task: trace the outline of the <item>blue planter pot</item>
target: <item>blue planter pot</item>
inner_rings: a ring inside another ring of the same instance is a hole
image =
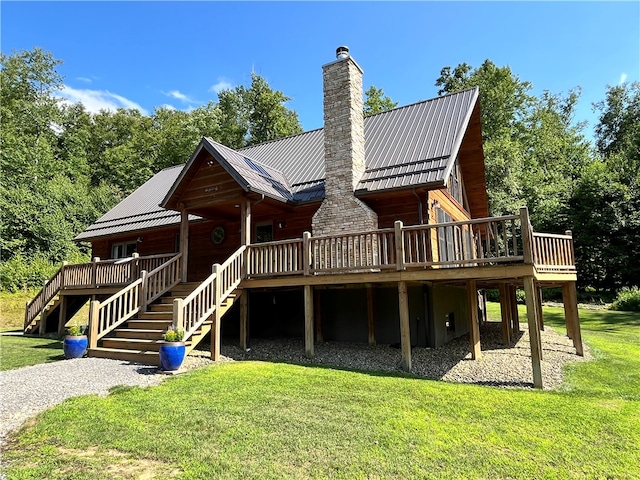
[[[87,335],[81,336],[66,336],[63,342],[63,346],[64,354],[66,359],[80,358],[83,357],[87,349],[88,344]]]
[[[167,342],[160,345],[159,350],[161,368],[166,371],[174,371],[179,369],[185,357],[186,349],[184,342]]]

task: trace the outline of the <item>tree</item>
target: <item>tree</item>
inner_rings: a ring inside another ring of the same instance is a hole
[[[383,90],[379,89],[372,85],[365,93],[364,107],[363,112],[365,116],[368,116],[386,111],[395,108],[398,104],[397,102],[393,102],[391,98],[385,95]]]

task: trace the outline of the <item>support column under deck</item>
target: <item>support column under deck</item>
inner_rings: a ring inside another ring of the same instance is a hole
[[[313,316],[314,312],[313,297],[313,288],[309,285],[304,285],[304,301],[305,323],[305,353],[308,358],[313,358],[314,354],[314,325]]]
[[[240,302],[240,348],[244,351],[246,351],[248,344],[248,291],[242,291],[239,298]]]
[[[60,298],[59,310],[58,327],[58,335],[63,336],[64,334],[66,321],[67,311],[67,304],[68,304],[66,295],[61,295]]]
[[[537,318],[538,310],[537,305],[539,297],[538,297],[533,276],[528,276],[523,279],[525,292],[528,322],[533,373],[533,382],[535,387],[542,389],[543,384],[541,368],[540,335]]]
[[[469,325],[469,332],[470,338],[472,359],[477,360],[481,358],[481,352],[479,328],[478,307],[477,282],[474,280],[469,280],[466,282],[467,286],[467,297]]]
[[[367,285],[366,289],[367,303],[367,312],[368,334],[368,343],[372,346],[376,345],[375,334],[374,314],[373,293],[373,289],[371,285]]]
[[[572,338],[574,346],[578,355],[583,356],[584,352],[581,336],[581,332],[578,309],[576,283],[574,282],[566,282],[562,287],[563,300],[565,315],[565,321],[571,332],[570,338]]]
[[[412,367],[411,350],[411,338],[409,316],[409,311],[407,285],[405,281],[398,282],[399,307],[400,327],[402,358],[402,365],[404,370],[410,371]]]
[[[502,340],[504,345],[510,345],[511,327],[511,320],[510,316],[511,314],[509,302],[509,297],[507,293],[507,286],[503,283],[499,283],[499,295],[501,315],[502,336]]]

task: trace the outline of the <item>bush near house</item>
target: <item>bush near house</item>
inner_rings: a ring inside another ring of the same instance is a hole
[[[640,312],[640,289],[636,286],[630,288],[624,287],[618,294],[616,298],[611,307],[614,310],[621,311]]]

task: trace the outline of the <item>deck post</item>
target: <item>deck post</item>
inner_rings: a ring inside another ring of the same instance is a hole
[[[520,334],[520,328],[518,307],[517,296],[517,288],[512,285],[507,288],[509,289],[510,303],[512,315],[513,330],[516,334]]]
[[[45,309],[47,305],[43,303],[40,313],[40,317],[39,328],[38,332],[39,336],[43,336],[46,332],[46,320]],[[46,288],[47,282],[44,282],[43,286],[43,290]]]
[[[531,275],[523,278],[525,291],[529,333],[533,374],[533,378],[534,388],[543,389],[543,384],[541,368],[541,355],[539,338],[540,334],[537,318],[538,310],[536,304],[538,299],[534,279]]]
[[[99,324],[99,316],[100,302],[97,300],[92,300],[90,304],[89,319],[89,339],[88,337],[89,348],[92,349],[97,348]]]
[[[62,264],[60,271],[61,275],[60,276],[60,290],[63,290],[65,286],[65,270],[68,264],[68,261],[63,261]]]
[[[184,299],[180,298],[176,298],[173,303],[173,307],[172,324],[174,328],[185,328],[184,322],[183,309]]]
[[[404,270],[404,262],[405,254],[404,250],[403,231],[403,222],[398,220],[394,222],[395,234],[395,242],[396,256],[397,270],[400,271]]]
[[[571,328],[573,342],[576,352],[580,356],[584,356],[584,351],[582,342],[578,308],[576,284],[575,282],[568,282],[562,285],[563,300],[565,315],[565,321]]]
[[[543,299],[542,288],[538,285],[537,290],[539,299],[538,303],[539,317],[539,327],[541,331],[545,331],[542,305]]]
[[[314,354],[314,344],[313,315],[314,311],[313,302],[313,288],[309,285],[304,285],[304,301],[305,323],[305,353],[307,358],[313,358]]]
[[[411,337],[409,315],[409,311],[407,285],[405,281],[400,281],[398,284],[399,308],[400,328],[402,359],[402,366],[404,370],[411,371],[412,366],[411,349]]]
[[[316,332],[316,342],[321,345],[324,341],[322,322],[322,305],[321,301],[322,297],[322,290],[318,289],[314,289],[314,320]]]
[[[180,239],[180,253],[182,254],[181,261],[181,282],[187,282],[188,276],[188,255],[189,233],[189,227],[188,212],[182,207],[181,212]]]
[[[240,292],[240,348],[244,351],[246,351],[248,343],[248,292],[245,290]]]
[[[249,199],[243,199],[241,203],[241,245],[250,245],[251,241],[251,218],[252,214],[251,209],[251,203]]]
[[[510,345],[511,315],[511,311],[509,303],[509,297],[507,291],[507,286],[502,281],[498,284],[500,304],[501,317],[502,337],[502,341],[504,345]]]
[[[311,258],[311,250],[310,246],[311,233],[306,230],[303,234],[303,248],[302,252],[303,256],[302,261],[303,259],[303,272],[304,276],[310,276]]]
[[[366,289],[367,301],[367,310],[368,332],[368,341],[369,345],[374,346],[376,345],[375,333],[374,312],[374,306],[373,289],[371,285],[367,285]]]
[[[473,360],[479,360],[481,357],[481,351],[479,327],[478,306],[477,284],[476,280],[467,280],[466,284],[467,288],[467,297],[468,313],[471,356]]]
[[[521,230],[522,236],[523,248],[524,264],[533,264],[533,234],[529,218],[529,213],[527,207],[520,207]]]
[[[140,272],[140,277],[142,280],[140,291],[140,295],[139,302],[140,312],[145,312],[147,307],[148,285],[148,273],[145,269]]]
[[[130,270],[131,270],[130,281],[134,281],[133,280],[138,278],[140,274],[139,269],[139,254],[135,251],[132,255],[132,260],[130,264],[131,265]]]
[[[216,263],[212,266],[212,271],[216,276],[214,283],[214,288],[215,310],[213,314],[214,318],[214,324],[211,331],[211,343],[210,347],[211,355],[211,359],[215,362],[219,361],[220,353],[220,343],[221,321],[221,275],[221,265]]]
[[[65,326],[66,322],[67,306],[67,295],[60,295],[59,315],[58,320],[58,335],[60,336],[64,335]]]
[[[93,288],[97,288],[97,266],[100,261],[100,257],[94,257],[92,261],[92,284]]]

